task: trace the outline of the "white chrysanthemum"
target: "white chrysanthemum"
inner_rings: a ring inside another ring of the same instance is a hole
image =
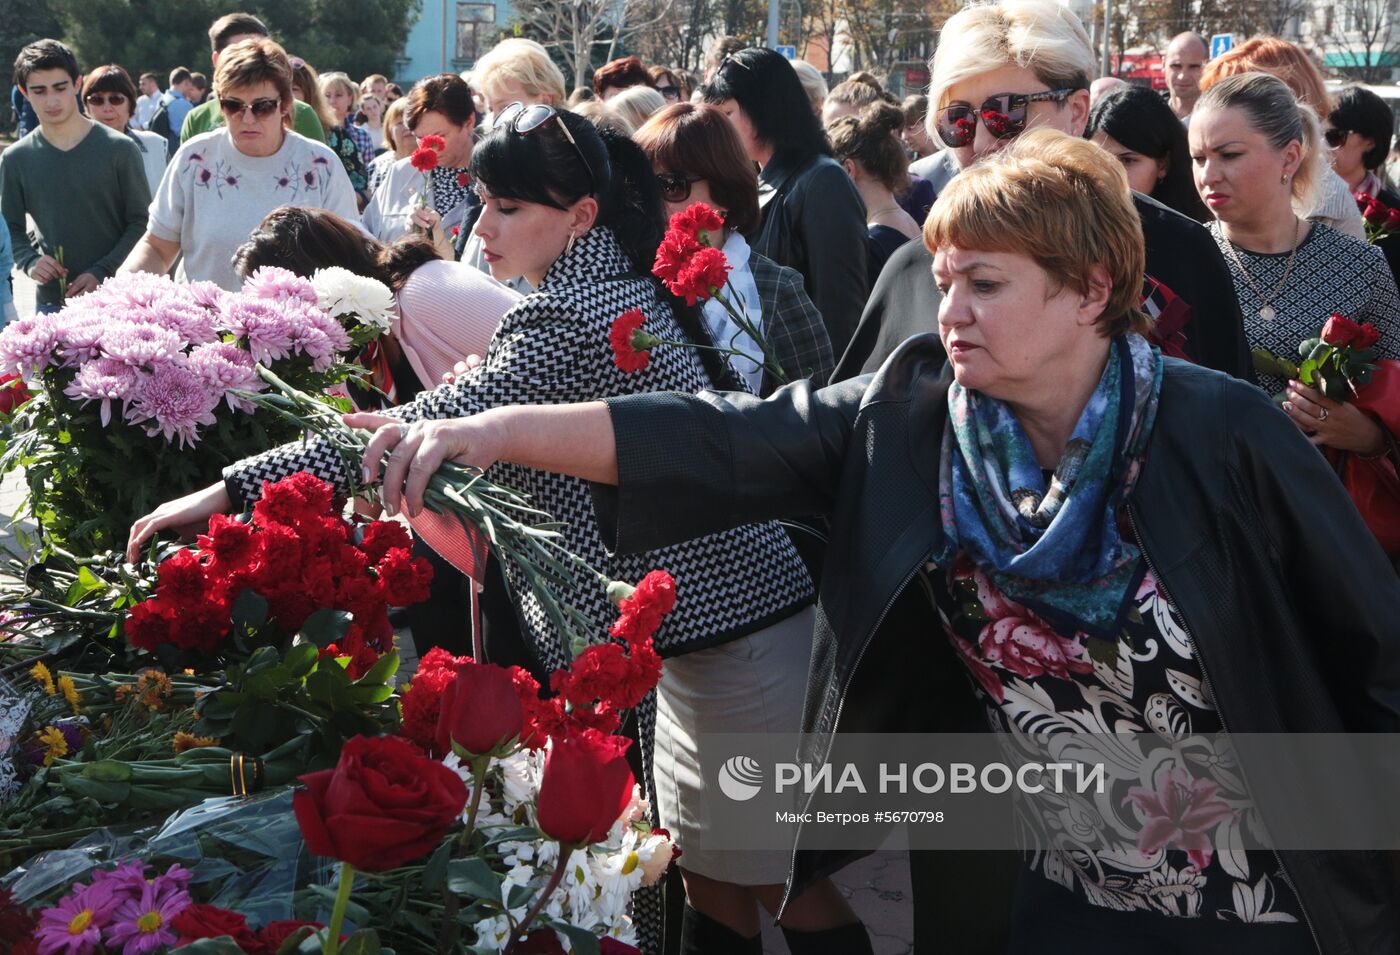
[[[501,951],[511,934],[511,925],[507,917],[503,914],[477,922],[474,927],[477,937],[476,948],[494,951]]]
[[[342,319],[352,316],[360,324],[375,328],[382,332],[388,332],[395,305],[393,295],[389,288],[379,281],[358,275],[340,266],[318,270],[312,277],[312,284],[317,294],[319,306],[335,318]]]

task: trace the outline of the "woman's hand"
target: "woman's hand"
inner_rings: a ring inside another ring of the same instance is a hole
[[[442,384],[454,384],[458,378],[481,365],[483,360],[480,355],[473,354],[467,356],[465,360],[455,363],[453,370],[442,375]]]
[[[488,411],[468,418],[417,421],[410,424],[382,415],[370,413],[347,414],[343,419],[349,427],[376,431],[365,450],[362,476],[366,483],[372,483],[383,472],[383,498],[386,511],[390,516],[404,510],[412,517],[422,512],[424,491],[433,474],[444,461],[450,460],[485,470],[498,460],[507,445],[500,415]]]
[[[231,505],[225,484],[221,481],[206,488],[162,504],[149,514],[138,519],[130,530],[126,555],[128,561],[134,563],[139,559],[143,543],[161,530],[173,528],[183,537],[190,536],[204,529],[213,514],[227,512]]]
[[[430,207],[419,207],[414,210],[410,220],[412,225],[425,233],[429,237],[438,253],[446,260],[452,261],[455,257],[452,241],[446,229],[441,227],[441,217],[439,213]]]
[[[1369,456],[1380,453],[1385,448],[1385,434],[1381,427],[1370,417],[1350,403],[1333,401],[1318,391],[1294,380],[1289,382],[1284,409],[1299,426],[1310,435],[1309,439],[1313,444]]]

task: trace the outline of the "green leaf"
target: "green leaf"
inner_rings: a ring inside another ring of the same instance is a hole
[[[316,611],[307,617],[300,629],[300,634],[318,647],[323,648],[342,639],[353,624],[353,615],[346,611],[327,608]]]
[[[592,931],[563,921],[550,921],[548,926],[569,938],[574,955],[600,955],[600,940]]]
[[[380,685],[385,685],[397,671],[400,661],[397,651],[391,651],[382,656],[360,680],[356,681],[356,687]]]
[[[83,767],[82,774],[91,779],[103,782],[130,782],[132,775],[132,766],[128,763],[116,760],[101,760],[87,764]]]
[[[373,929],[366,928],[354,932],[340,947],[341,955],[380,955],[381,947],[377,932]]]
[[[453,859],[448,863],[446,881],[447,889],[455,894],[486,899],[499,900],[503,877],[497,873],[482,859],[471,857],[460,859]]]
[[[316,931],[310,926],[302,926],[292,932],[286,938],[276,951],[275,955],[294,955],[301,946],[302,942],[310,937]]]
[[[304,678],[311,670],[319,657],[318,649],[314,644],[303,643],[292,647],[285,656],[283,666],[292,676],[298,679]]]
[[[246,630],[260,628],[266,623],[268,611],[268,603],[265,598],[250,589],[244,589],[239,594],[231,608],[230,613],[234,626]]]
[[[1303,362],[1299,369],[1298,380],[1304,384],[1312,387],[1316,381],[1315,374],[1321,364],[1318,360],[1310,358]]]
[[[446,876],[448,863],[451,858],[453,843],[452,839],[442,843],[431,855],[425,865],[421,878],[421,885],[426,891],[435,892],[441,886]]]
[[[348,690],[348,696],[351,701],[357,704],[368,705],[385,702],[395,694],[392,687],[383,685],[375,686],[367,686],[353,685]]]
[[[237,943],[229,936],[221,936],[214,938],[200,939],[183,946],[171,950],[171,955],[246,955]]]

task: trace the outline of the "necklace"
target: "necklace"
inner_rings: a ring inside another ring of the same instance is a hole
[[[1266,296],[1256,286],[1235,250],[1234,243],[1226,237],[1226,249],[1249,288],[1262,304],[1257,313],[1258,317],[1264,321],[1271,322],[1276,318],[1277,314],[1271,303],[1286,284],[1294,264],[1298,248],[1302,222],[1295,215],[1295,233],[1292,248],[1282,277]]]

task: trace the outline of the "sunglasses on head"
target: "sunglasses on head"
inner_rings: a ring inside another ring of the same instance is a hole
[[[240,115],[250,110],[255,118],[264,118],[280,108],[280,98],[261,98],[248,103],[229,97],[221,97],[219,101],[221,111],[228,116]]]
[[[1341,148],[1347,141],[1351,131],[1343,128],[1330,128],[1324,131],[1324,138],[1328,146],[1332,148]]]
[[[722,72],[727,66],[734,66],[749,72],[750,68],[742,62],[735,58],[734,54],[726,54],[717,68],[716,72]]]
[[[671,172],[657,173],[655,178],[661,189],[663,197],[667,202],[676,203],[688,200],[691,195],[693,183],[701,181],[703,177],[687,175],[683,173]]]
[[[560,130],[586,169],[590,182],[589,195],[595,195],[597,186],[595,174],[586,156],[556,109],[551,106],[540,104],[527,106],[519,102],[515,102],[506,107],[499,115],[495,122],[495,128],[506,128],[523,138],[535,133],[554,120],[553,126]]]
[[[116,106],[124,105],[128,100],[125,94],[116,92],[104,94],[99,92],[90,94],[84,97],[86,103],[90,105],[97,106],[107,105]]]
[[[935,126],[940,138],[948,147],[957,148],[970,145],[975,139],[977,121],[996,139],[1004,139],[1015,137],[1025,130],[1030,103],[1049,101],[1061,102],[1073,93],[1074,89],[1065,88],[1032,93],[1002,93],[988,97],[978,108],[967,104],[956,104],[940,110],[937,115]]]

